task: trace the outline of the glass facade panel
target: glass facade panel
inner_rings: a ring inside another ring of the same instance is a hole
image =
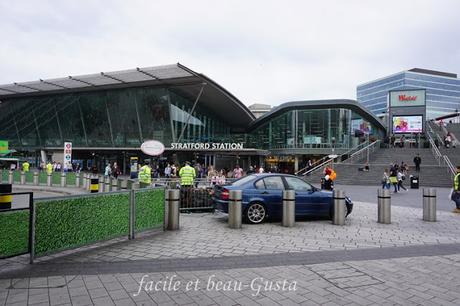
[[[419,89],[426,89],[427,105],[427,119],[431,119],[436,117],[454,112],[460,108],[460,79],[406,71],[396,76],[392,76],[374,81],[357,87],[357,100],[375,114],[386,112],[387,106],[387,95],[390,90]]]

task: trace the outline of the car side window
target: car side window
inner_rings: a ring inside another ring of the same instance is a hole
[[[312,190],[312,186],[309,184],[300,179],[291,177],[285,177],[289,189],[293,190],[304,191],[310,191]]]
[[[275,189],[284,190],[284,185],[281,177],[279,176],[271,176],[263,179],[265,184],[266,189]]]
[[[255,182],[255,188],[258,189],[265,189],[265,186],[264,181],[265,180],[261,179]]]

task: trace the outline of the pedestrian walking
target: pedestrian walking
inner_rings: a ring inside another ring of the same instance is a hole
[[[460,213],[460,165],[457,165],[457,172],[454,178],[453,183],[453,187],[451,195],[451,200],[455,202],[456,206],[456,208],[452,211],[455,213]]]
[[[105,168],[104,175],[104,176],[109,177],[107,176],[111,176],[112,172],[112,168],[110,162],[108,162]]]
[[[418,152],[417,154],[414,158],[413,161],[415,165],[415,169],[418,173],[420,170],[420,166],[421,162],[422,162],[420,157]]]
[[[394,189],[394,193],[397,193],[398,191],[398,183],[397,174],[398,168],[397,170],[395,166],[392,166],[394,167],[390,169],[390,176],[389,174],[390,183],[393,185]]]
[[[169,163],[167,163],[167,167],[166,165],[164,172],[166,178],[170,178],[171,177],[171,173],[172,169]]]
[[[398,191],[400,191],[400,189],[404,189],[406,192],[407,190],[403,184],[404,179],[405,181],[405,176],[400,168],[397,173],[398,187]]]
[[[389,176],[388,171],[389,170],[385,169],[383,175],[381,183],[382,183],[382,189],[389,189],[390,187],[390,180]]]
[[[233,178],[238,179],[242,177],[243,175],[243,169],[238,165],[237,164],[233,171]]]

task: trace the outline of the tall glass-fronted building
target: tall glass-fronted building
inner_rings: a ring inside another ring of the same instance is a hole
[[[357,101],[375,114],[379,115],[387,112],[388,108],[388,95],[390,90],[426,89],[426,107],[427,119],[431,119],[454,112],[460,109],[460,80],[456,74],[416,68],[408,70],[400,72],[392,75],[368,82],[357,86]]]

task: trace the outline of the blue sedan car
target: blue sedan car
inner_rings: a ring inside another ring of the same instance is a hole
[[[255,224],[260,223],[268,219],[282,219],[282,202],[283,190],[295,190],[296,194],[295,205],[295,211],[296,217],[306,216],[326,217],[333,218],[333,205],[332,192],[318,189],[298,177],[291,175],[271,173],[253,174],[244,177],[236,181],[229,185],[221,186],[217,185],[214,187],[213,198],[214,204],[216,209],[228,214],[229,190],[242,190],[242,206],[243,216],[246,222]],[[347,196],[345,202],[347,215],[351,213],[353,204]]]

